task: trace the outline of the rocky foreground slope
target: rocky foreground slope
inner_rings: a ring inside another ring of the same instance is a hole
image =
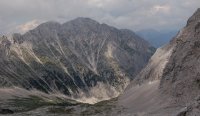
[[[137,77],[127,88],[124,93],[119,99],[119,105],[123,106],[127,109],[126,113],[148,116],[199,116],[200,114],[200,8],[194,14],[188,21],[186,27],[182,29],[176,37],[167,45],[163,47],[158,49],[151,59],[148,64],[140,73]]]
[[[0,87],[2,92],[6,95],[6,90],[14,89],[13,90],[23,89],[31,91],[38,91],[49,94],[64,95],[74,99],[78,99],[84,102],[92,103],[118,96],[122,92],[129,82],[142,68],[148,61],[154,50],[148,43],[129,30],[120,30],[105,24],[101,24],[89,18],[78,18],[63,24],[60,24],[56,22],[48,22],[40,25],[36,28],[22,35],[20,34],[14,34],[8,37],[4,36],[0,38]]]

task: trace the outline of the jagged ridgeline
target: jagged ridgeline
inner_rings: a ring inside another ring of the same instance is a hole
[[[78,18],[63,24],[60,24],[56,22],[49,22],[41,24],[36,28],[22,35],[20,34],[14,34],[8,37],[4,36],[0,38],[0,87],[17,87],[29,90],[38,90],[47,93],[61,93],[73,97],[79,97],[83,96],[90,97],[95,97],[99,99],[111,98],[117,96],[126,87],[129,82],[143,67],[148,61],[155,49],[142,39],[129,30],[120,30],[105,24],[101,24],[91,19],[85,18]]]

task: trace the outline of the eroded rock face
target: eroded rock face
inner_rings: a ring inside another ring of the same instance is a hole
[[[200,59],[199,61],[200,55],[200,29],[199,25],[200,21],[200,9],[198,9],[194,14],[188,21],[186,27],[181,30],[170,42],[170,43],[158,49],[154,55],[151,58],[149,62],[145,68],[139,73],[133,82],[133,86],[139,84],[149,83],[149,82],[157,80],[161,80],[160,86],[162,90],[174,96],[183,96],[187,98],[185,99],[190,99],[195,98],[196,94],[200,92],[199,85],[200,66],[199,68]],[[132,86],[130,85],[129,89]]]
[[[199,27],[200,20],[200,8],[194,14],[188,21],[186,27],[181,30],[176,37],[171,40],[170,43],[158,49],[152,57],[147,65],[126,89],[124,93],[119,98],[119,105],[121,105],[128,109],[130,113],[136,114],[142,112],[146,113],[143,115],[152,116],[170,115],[175,116],[192,116],[199,115],[200,111],[199,103],[200,87],[200,25]],[[152,86],[157,82],[158,86]]]
[[[186,27],[182,30],[182,34],[175,40],[176,44],[175,48],[164,70],[164,72],[161,79],[161,85],[160,83],[161,88],[164,92],[165,93],[172,95],[174,97],[178,98],[179,102],[183,103],[187,103],[190,101],[194,100],[194,98],[200,94],[200,85],[199,83],[200,77],[200,35],[199,31],[200,31],[199,25],[200,21],[200,9],[198,9],[194,15],[189,19]]]
[[[0,42],[0,87],[13,87],[15,86],[29,90],[34,89],[47,93],[61,93],[75,98],[82,97],[86,98],[89,97],[94,97],[94,99],[101,100],[117,96],[128,84],[130,79],[136,75],[147,62],[151,55],[153,54],[154,50],[148,43],[136,35],[132,31],[126,30],[120,30],[105,24],[100,24],[92,19],[84,18],[78,18],[63,24],[60,24],[56,22],[48,22],[40,25],[36,28],[22,35],[14,33],[12,37],[1,37]]]

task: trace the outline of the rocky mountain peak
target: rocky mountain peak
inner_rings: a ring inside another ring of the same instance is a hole
[[[50,94],[59,93],[78,99],[78,98],[85,102],[89,102],[86,100],[90,97],[94,98],[91,102],[95,102],[118,96],[122,92],[129,82],[141,69],[147,62],[154,50],[147,42],[137,36],[131,31],[125,32],[116,28],[103,24],[98,23],[98,22],[88,18],[78,18],[62,24],[55,22],[50,22],[44,23],[24,34],[12,34],[13,42],[9,45],[9,49],[0,46],[1,55],[0,56],[1,61],[0,74],[1,79],[0,84],[1,87],[11,87],[16,86],[23,89],[33,90],[32,89]]]
[[[90,18],[80,17],[79,17],[75,19],[70,22],[82,23],[86,23],[95,24],[100,24],[98,22]]]
[[[66,27],[71,27],[69,28],[73,27],[78,28],[76,27],[80,28],[82,28],[86,27],[84,28],[89,27],[90,28],[99,26],[100,24],[96,21],[92,19],[88,18],[78,17],[80,18],[77,18],[68,22],[64,23],[63,25],[64,29]]]
[[[190,17],[187,23],[187,26],[191,25],[189,24],[199,23],[200,21],[199,22],[200,18],[200,8],[192,15],[194,16]]]

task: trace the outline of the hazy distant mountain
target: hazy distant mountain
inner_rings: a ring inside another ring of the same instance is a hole
[[[170,43],[158,49],[152,57],[147,65],[139,74],[136,78],[128,87],[124,93],[120,98],[119,103],[129,110],[126,112],[131,112],[137,114],[143,114],[143,116],[200,116],[200,8],[194,14],[188,21],[186,26],[170,41]]]
[[[176,35],[178,31],[174,30],[171,31],[167,30],[158,31],[153,29],[148,29],[144,30],[141,30],[136,32],[138,35],[142,37],[146,40],[152,45],[157,48],[163,46],[161,45],[167,44],[170,40],[170,39]]]
[[[10,37],[4,36],[0,38],[0,88],[11,88],[16,87],[28,90],[35,90],[50,94],[63,94],[73,98],[81,99],[83,101],[91,97],[93,98],[89,101],[84,102],[93,102],[111,98],[119,95],[129,83],[129,80],[133,78],[143,67],[148,61],[155,49],[133,32],[129,30],[120,30],[105,24],[101,24],[89,18],[78,18],[63,24],[60,24],[56,22],[48,22],[40,25],[36,28],[28,32],[23,35],[19,34],[14,34]]]

